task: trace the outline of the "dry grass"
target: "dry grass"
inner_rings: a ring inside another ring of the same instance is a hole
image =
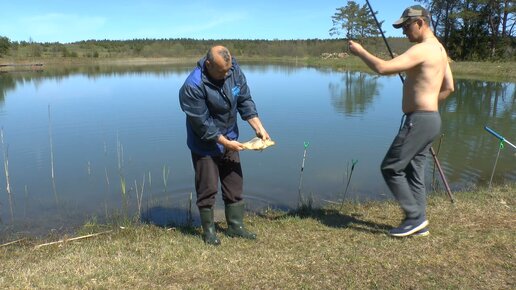
[[[55,288],[151,289],[155,288],[280,289],[306,288],[339,289],[357,288],[408,289],[515,289],[515,240],[514,215],[516,184],[489,191],[485,190],[456,194],[456,204],[451,204],[444,195],[429,198],[430,237],[394,239],[386,235],[386,230],[400,221],[401,215],[398,206],[392,202],[357,204],[346,204],[341,213],[335,208],[315,209],[308,212],[286,213],[274,212],[247,217],[248,228],[258,233],[260,239],[252,241],[224,237],[225,223],[219,223],[219,233],[222,243],[221,247],[205,246],[201,240],[199,228],[166,229],[148,225],[137,225],[88,239],[35,249],[35,245],[46,241],[27,241],[0,248],[0,289]],[[104,231],[105,226],[84,227],[81,234]]]
[[[455,62],[451,64],[451,67],[455,77],[465,79],[472,79],[488,81],[495,81],[516,82],[516,62],[506,61],[504,62]]]

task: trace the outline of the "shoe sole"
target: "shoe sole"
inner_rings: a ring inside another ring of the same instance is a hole
[[[408,231],[404,233],[394,234],[390,234],[391,236],[398,237],[403,237],[411,235],[428,226],[428,220],[426,220],[418,226],[409,231]],[[421,234],[422,235],[425,233]]]
[[[418,233],[417,232],[412,235],[414,237],[425,237],[429,235],[430,235],[430,231],[424,231],[426,232]]]

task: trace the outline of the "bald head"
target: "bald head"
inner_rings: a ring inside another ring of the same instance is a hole
[[[214,46],[209,49],[206,56],[206,67],[209,74],[213,79],[220,80],[224,79],[227,73],[230,69],[232,64],[231,55],[229,51],[226,47],[218,45],[219,46]]]
[[[231,64],[231,56],[229,51],[226,47],[218,45],[219,46],[214,46],[209,49],[207,55],[207,59],[211,62],[215,62],[218,64]]]

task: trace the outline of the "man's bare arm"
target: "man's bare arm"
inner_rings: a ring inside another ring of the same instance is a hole
[[[374,71],[382,75],[394,74],[406,71],[412,68],[421,63],[424,59],[424,51],[421,45],[415,45],[401,55],[393,59],[389,60],[383,60],[375,56],[370,53],[359,44],[353,41],[349,41],[349,47],[351,52],[359,57]]]
[[[438,100],[443,100],[447,98],[454,90],[454,83],[452,74],[451,69],[449,63],[447,63],[446,68],[446,69],[441,87],[438,97]]]

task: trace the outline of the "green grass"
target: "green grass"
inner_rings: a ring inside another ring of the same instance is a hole
[[[490,190],[484,189],[455,193],[456,203],[452,205],[444,194],[436,194],[429,198],[428,211],[431,235],[427,237],[397,239],[391,238],[385,233],[389,228],[398,224],[402,217],[398,205],[391,202],[346,203],[341,212],[338,205],[301,212],[271,212],[246,217],[247,227],[258,234],[258,241],[229,238],[224,235],[225,222],[218,222],[218,234],[223,244],[219,247],[207,246],[202,241],[199,228],[162,228],[150,225],[132,225],[123,229],[115,226],[87,225],[77,235],[100,232],[110,228],[114,231],[96,237],[35,249],[43,240],[28,240],[12,245],[0,247],[0,289],[55,288],[148,289],[154,288],[281,289],[317,288],[328,289],[372,289],[514,289],[516,285],[514,250],[516,246],[514,220],[516,183]]]

